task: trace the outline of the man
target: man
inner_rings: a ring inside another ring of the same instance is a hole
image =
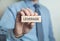
[[[39,1],[38,3],[39,0],[25,0],[17,3],[15,3],[15,4],[8,7],[3,16],[1,19],[1,23],[0,24],[5,31],[7,31],[7,34],[5,34],[9,37],[7,37],[7,41],[40,41],[39,39],[41,39],[41,38],[38,39],[39,35],[37,38],[37,32],[36,27],[37,29],[36,23],[31,22],[30,24],[30,22],[26,23],[22,23],[21,20],[21,16],[39,16],[39,13],[34,11],[37,9],[33,6],[36,4],[39,4]],[[43,41],[55,41],[53,35],[51,23],[50,19],[49,10],[48,12],[47,8],[40,4],[39,10],[40,14],[41,12],[42,22],[42,27],[44,28],[42,30],[40,29],[43,34],[42,35],[43,36],[44,36],[42,40],[41,40],[41,41],[45,40]],[[8,30],[5,30],[6,29]],[[43,33],[42,31],[43,30]],[[40,36],[41,37],[41,34]]]

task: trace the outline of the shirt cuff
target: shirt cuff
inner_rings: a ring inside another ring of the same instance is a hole
[[[11,30],[11,37],[15,39],[16,40],[17,40],[20,39],[18,40],[22,39],[23,36],[21,37],[16,38],[14,34],[13,30]]]

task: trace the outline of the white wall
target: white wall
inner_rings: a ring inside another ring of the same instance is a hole
[[[0,18],[2,14],[6,7],[11,4],[19,0],[0,0]]]
[[[52,22],[53,23],[53,27],[54,35],[56,39],[56,41],[60,41],[60,0],[40,0],[40,3],[44,5],[50,10]]]
[[[60,14],[60,0],[40,0],[40,3],[44,5],[50,10],[51,14],[51,15],[53,26],[54,35],[56,39],[56,41],[60,41],[60,27],[59,29],[60,25],[60,18],[59,20]],[[6,7],[11,4],[17,1],[18,0],[0,0],[0,16],[1,16]]]

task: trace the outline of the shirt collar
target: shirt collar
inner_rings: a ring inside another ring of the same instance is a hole
[[[33,6],[35,4],[31,1],[25,1],[25,3],[29,6]]]
[[[36,4],[31,1],[29,1],[25,0],[25,2],[29,7],[32,6],[33,7],[34,4]],[[40,2],[36,3],[39,4],[39,3]]]

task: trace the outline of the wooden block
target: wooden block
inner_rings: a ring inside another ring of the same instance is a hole
[[[41,22],[41,16],[21,16],[21,22]]]

